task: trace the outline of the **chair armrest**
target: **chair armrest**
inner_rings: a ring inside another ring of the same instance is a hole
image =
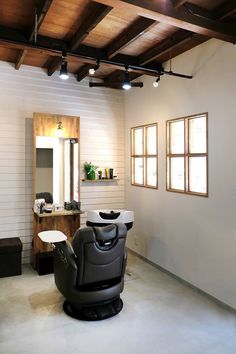
[[[77,274],[78,270],[76,262],[76,257],[72,248],[68,240],[63,242],[55,243],[55,247],[53,252],[54,266],[54,272],[55,282],[58,289],[65,297],[70,293],[72,289],[76,287]]]

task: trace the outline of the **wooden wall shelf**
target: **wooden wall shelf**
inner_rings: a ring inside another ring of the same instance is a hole
[[[84,182],[93,183],[108,182],[112,182],[119,181],[119,179],[115,178],[113,179],[94,179],[96,180],[83,179],[80,181]]]

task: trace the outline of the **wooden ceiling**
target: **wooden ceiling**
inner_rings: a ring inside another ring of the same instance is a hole
[[[130,75],[132,80],[143,74],[155,76],[159,73],[164,73],[162,63],[212,38],[216,38],[231,43],[236,43],[236,0],[121,0],[1,0],[0,15],[0,60],[8,61],[14,63],[15,69],[19,70],[23,64],[44,68],[50,77],[60,68],[62,51],[67,52],[68,70],[76,76],[78,81],[83,80],[88,74],[88,70],[95,66],[96,60],[100,60],[100,66],[94,76],[103,79],[105,84],[123,80],[125,64],[129,66]]]

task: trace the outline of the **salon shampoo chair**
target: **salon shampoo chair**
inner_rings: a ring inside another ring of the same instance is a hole
[[[77,230],[72,241],[72,245],[66,241],[55,243],[54,254],[54,268],[55,282],[58,289],[66,299],[63,306],[65,312],[70,316],[74,318],[86,320],[101,320],[115,315],[121,311],[123,304],[119,294],[123,291],[124,283],[124,278],[126,263],[126,250],[125,246],[127,231],[125,224],[118,223],[103,227],[87,227]]]

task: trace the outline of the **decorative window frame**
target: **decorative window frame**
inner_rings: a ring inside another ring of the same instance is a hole
[[[136,186],[149,188],[154,189],[158,189],[158,124],[156,123],[151,123],[149,124],[132,127],[130,133],[131,131],[131,185]],[[152,126],[156,127],[156,153],[154,154],[149,154],[147,150],[148,143],[147,139],[148,139],[147,131],[149,127],[154,127]],[[147,168],[147,164],[148,158],[155,158],[156,164],[156,181],[155,185],[152,185],[148,184]],[[139,183],[135,182],[135,159],[138,158],[142,158],[143,160],[143,183]],[[142,129],[142,154],[135,154],[135,130],[139,130],[137,129]]]
[[[209,188],[208,183],[208,112],[203,112],[205,113],[196,114],[166,121],[166,189],[167,191],[193,195],[199,196],[208,197],[208,192]],[[206,157],[206,193],[197,192],[191,191],[190,186],[190,166],[189,161],[191,157]],[[199,118],[204,116],[206,120],[206,152],[202,153],[190,153],[190,122],[191,120]],[[180,157],[184,158],[184,190],[177,189],[171,188],[171,157]],[[177,122],[182,120],[184,123],[184,153],[171,153],[171,131],[170,127],[171,123]]]

